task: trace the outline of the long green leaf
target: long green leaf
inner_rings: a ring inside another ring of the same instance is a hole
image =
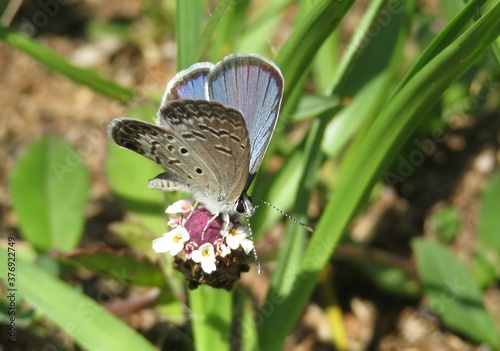
[[[189,300],[191,309],[191,319],[196,346],[196,350],[201,351],[205,351],[218,350],[222,351],[231,349],[232,304],[233,292],[220,289],[215,289],[201,284],[197,289],[189,291]]]
[[[269,41],[262,38],[269,38],[271,33],[275,33],[280,23],[280,21],[283,15],[283,10],[292,0],[268,0],[259,7],[259,12],[256,16],[255,20],[250,19],[249,23],[237,24],[237,28],[240,28],[242,24],[246,27],[245,31],[235,38],[233,36],[234,50],[237,52],[245,52],[265,54],[269,53]],[[243,4],[245,8],[249,5]],[[242,0],[233,0],[237,2]]]
[[[356,212],[364,202],[374,184],[395,157],[398,149],[435,103],[451,82],[455,81],[469,68],[497,37],[500,32],[500,3],[498,3],[469,29],[414,76],[392,100],[370,129],[370,133],[356,140],[352,148],[357,151],[356,157],[349,152],[343,160],[341,176],[336,192],[325,210],[308,247],[300,268],[300,273],[289,296],[281,296],[271,289],[267,303],[273,304],[273,313],[268,314],[259,328],[260,346],[268,350],[279,350],[286,335],[292,328],[301,312],[296,307],[305,305],[323,268],[328,261],[338,241]],[[278,330],[275,325],[281,325]]]
[[[177,51],[177,66],[178,70],[186,69],[187,68],[198,60],[197,53],[197,49],[199,46],[201,35],[202,18],[204,2],[201,0],[176,0],[176,29]]]
[[[163,288],[166,284],[165,277],[159,266],[144,256],[140,257],[135,257],[130,252],[122,251],[118,252],[104,247],[90,250],[82,249],[76,250],[64,256],[63,259],[80,264],[90,270],[108,277],[117,281],[122,284],[131,284],[141,286],[156,287]]]
[[[220,23],[225,14],[233,0],[220,0],[217,4],[215,9],[211,15],[209,20],[202,34],[199,45],[194,58],[198,61],[200,60],[204,52],[210,44],[213,35],[216,29]]]
[[[351,0],[340,1],[326,0],[320,0],[314,4],[314,7],[297,24],[294,30],[280,51],[276,59],[276,63],[280,68],[286,81],[286,88],[284,98],[284,104],[294,88],[301,90],[302,85],[298,84],[304,72],[308,71],[315,55],[325,41],[335,29],[340,21],[355,1]]]
[[[16,283],[15,288],[40,312],[48,318],[82,347],[87,350],[96,351],[104,350],[111,351],[133,350],[152,351],[157,349],[133,329],[94,301],[33,264],[29,263],[16,256]],[[7,262],[7,252],[4,248],[0,248],[0,262]],[[0,279],[7,283],[7,270],[1,269]]]
[[[300,169],[302,173],[297,193],[295,194],[295,207],[292,216],[300,221],[304,221],[307,217],[306,215],[310,197],[317,180],[318,174],[317,170],[324,158],[323,154],[316,151],[320,148],[321,137],[324,133],[327,121],[326,119],[319,119],[314,121],[309,133],[302,157]],[[289,222],[286,229],[285,241],[279,255],[276,268],[273,274],[270,288],[282,295],[287,295],[292,287],[294,282],[292,278],[296,276],[303,256],[306,239],[306,231],[295,223]]]
[[[452,21],[431,43],[419,57],[405,77],[400,83],[399,88],[406,84],[408,80],[412,78],[419,70],[433,58],[449,45],[453,43],[456,38],[468,27],[468,22],[472,20],[478,11],[480,11],[480,8],[487,0],[480,0],[476,1],[469,1],[462,10],[461,14],[455,17]]]
[[[111,81],[105,79],[98,75],[96,72],[78,67],[70,63],[64,58],[33,40],[9,28],[0,26],[0,39],[14,48],[22,51],[44,65],[51,70],[67,77],[77,83],[84,85],[101,94],[112,98],[124,103],[129,102],[136,97],[137,93],[130,89],[124,88]]]
[[[359,27],[349,45],[346,55],[342,61],[331,88],[332,94],[353,98],[352,102],[338,113],[328,126],[322,144],[322,150],[331,157],[337,154],[355,134],[362,125],[366,125],[375,118],[389,97],[390,89],[400,61],[403,45],[409,34],[408,19],[415,6],[413,1],[409,1],[404,5],[400,2],[384,1],[379,0],[371,3]],[[331,119],[331,115],[322,117]]]
[[[479,234],[483,245],[492,250],[496,251],[496,254],[500,256],[500,237],[499,233],[500,223],[500,218],[498,215],[498,208],[500,196],[500,173],[497,173],[491,178],[482,191],[481,207],[482,206],[479,218]]]

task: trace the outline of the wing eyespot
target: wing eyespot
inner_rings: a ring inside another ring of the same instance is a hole
[[[201,174],[199,175],[203,174],[203,170],[201,168],[197,167],[195,170],[197,174]]]
[[[190,153],[189,152],[186,148],[182,147],[179,149],[179,150],[182,155],[186,155]]]

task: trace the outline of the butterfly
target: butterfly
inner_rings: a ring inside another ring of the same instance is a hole
[[[157,113],[156,125],[131,118],[116,118],[108,126],[108,135],[118,145],[142,155],[162,166],[166,171],[148,182],[149,187],[166,191],[181,191],[189,193],[196,202],[202,205],[215,216],[222,215],[226,224],[233,213],[244,213],[249,217],[255,212],[247,192],[261,164],[277,124],[284,87],[284,80],[279,68],[267,58],[256,54],[231,54],[216,64],[205,62],[197,63],[180,72],[168,83]]]

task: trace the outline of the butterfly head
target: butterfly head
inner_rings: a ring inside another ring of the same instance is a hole
[[[244,214],[247,216],[245,217],[250,217],[254,214],[257,207],[252,205],[251,198],[245,193],[243,193],[236,203],[236,211],[240,214]]]

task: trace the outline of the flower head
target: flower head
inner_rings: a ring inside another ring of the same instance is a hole
[[[174,268],[182,272],[189,281],[189,288],[195,288],[200,284],[206,284],[211,286],[230,290],[235,282],[239,279],[240,273],[248,271],[249,267],[245,262],[250,258],[249,253],[254,248],[253,242],[249,237],[247,228],[243,225],[239,215],[227,216],[215,215],[201,206],[193,207],[189,201],[181,200],[169,206],[166,211],[171,219],[169,223],[174,229],[159,239],[153,240],[153,249],[157,252],[169,252],[174,258]],[[224,218],[229,218],[229,222],[225,222]]]

